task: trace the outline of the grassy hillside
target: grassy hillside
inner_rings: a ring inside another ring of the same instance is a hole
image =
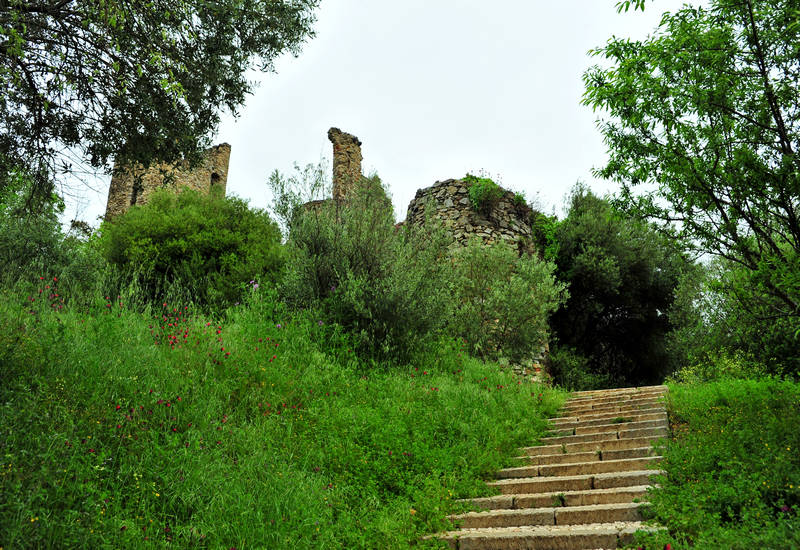
[[[458,507],[454,499],[485,493],[480,478],[505,464],[516,446],[531,443],[545,428],[544,417],[556,413],[564,394],[524,382],[496,366],[468,358],[457,341],[444,341],[434,352],[410,365],[366,364],[356,359],[346,336],[308,311],[289,315],[267,294],[253,292],[248,300],[215,319],[196,316],[190,307],[168,304],[135,312],[123,300],[98,297],[91,305],[70,305],[58,292],[58,281],[42,279],[38,286],[5,293],[0,300],[0,464],[0,547],[231,548],[402,548],[416,543],[422,534],[445,527],[442,517]]]
[[[658,479],[659,487],[650,494],[654,518],[669,529],[668,534],[642,536],[639,547],[661,549],[669,542],[672,548],[783,549],[800,548],[800,383],[770,378],[756,380],[723,380],[712,382],[671,385],[668,403],[674,438],[664,449],[664,462],[659,466],[667,472]]]

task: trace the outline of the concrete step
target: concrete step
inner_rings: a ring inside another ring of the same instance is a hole
[[[575,393],[565,404],[562,416],[549,420],[551,435],[541,439],[541,446],[521,448],[520,466],[499,470],[496,480],[486,484],[502,494],[465,501],[481,510],[449,517],[460,526],[461,530],[435,535],[457,550],[484,549],[502,550],[537,549],[581,550],[614,547],[632,542],[632,533],[638,529],[655,530],[641,524],[641,502],[647,501],[647,490],[653,478],[665,472],[653,469],[661,459],[652,443],[668,435],[668,420],[665,407],[666,386],[645,387]]]
[[[628,449],[651,446],[653,442],[661,438],[659,437],[644,437],[640,438],[631,438],[622,440],[618,439],[610,439],[603,441],[598,441],[578,443],[547,445],[529,447],[525,447],[520,450],[521,454],[530,456],[534,456],[563,453],[561,454],[568,454],[577,452],[617,450]]]
[[[624,503],[647,500],[647,485],[641,485],[606,489],[592,489],[588,490],[501,495],[463,500],[482,510],[535,508],[569,506],[581,506],[597,504]]]
[[[547,507],[520,509],[481,511],[449,516],[461,529],[533,526],[546,525],[574,525],[623,521],[639,521],[643,520],[640,509],[643,504],[635,503],[613,503],[566,507]]]
[[[615,402],[596,404],[582,404],[571,405],[567,404],[561,409],[566,413],[565,416],[579,416],[583,414],[598,412],[614,412],[620,410],[635,410],[645,408],[652,408],[657,405],[665,406],[662,398],[647,398],[621,402]]]
[[[634,415],[647,414],[666,413],[665,404],[659,403],[649,407],[641,408],[619,408],[614,410],[602,411],[597,411],[582,413],[578,416],[574,416],[578,422],[584,421],[614,418],[622,416],[626,417]]]
[[[657,386],[643,386],[639,387],[617,388],[601,390],[589,390],[572,392],[570,396],[578,397],[598,395],[609,395],[641,392],[654,391],[668,391],[668,387],[665,385],[661,385]]]
[[[650,468],[662,460],[661,456],[650,456],[648,457],[584,462],[560,464],[544,465],[538,466],[538,476],[545,476],[576,475],[589,474],[595,474],[615,472],[622,472],[636,470],[644,470]]]
[[[441,534],[439,537],[447,541],[452,550],[567,550],[610,549],[633,542],[633,533],[639,530],[654,530],[640,522],[615,522],[611,523],[580,525],[517,527],[474,529],[468,529]]]
[[[591,419],[580,419],[577,417],[563,417],[548,420],[548,423],[555,429],[573,428],[614,423],[618,421],[625,422],[637,422],[651,420],[667,420],[667,416],[665,412],[659,408],[657,412],[641,413],[624,415],[616,413],[607,413]]]
[[[585,426],[577,426],[575,429],[575,435],[580,435],[618,431],[622,428],[630,430],[636,429],[660,427],[668,428],[668,423],[666,417],[657,419],[632,422],[618,422]]]
[[[645,393],[631,395],[627,395],[603,397],[598,397],[575,399],[569,399],[565,401],[565,407],[593,406],[612,403],[623,404],[652,399],[659,399],[665,396],[667,392]]]
[[[501,469],[496,474],[496,478],[501,479],[526,478],[540,476],[567,476],[599,473],[620,472],[646,469],[659,462],[662,457],[656,456],[611,460],[596,460],[557,464],[521,466]]]
[[[573,435],[583,435],[607,432],[615,432],[623,428],[630,430],[635,429],[655,427],[668,427],[668,423],[665,413],[660,418],[635,422],[631,421],[622,421],[609,423],[607,419],[601,424],[584,425],[572,427],[562,426],[556,427],[548,431],[549,434],[560,436]],[[624,417],[619,417],[618,420],[629,420]]]
[[[668,426],[664,424],[659,426],[641,428],[627,429],[621,426],[615,431],[604,432],[579,435],[566,435],[545,437],[541,438],[542,442],[548,445],[554,445],[593,442],[603,442],[609,440],[630,438],[651,437],[666,437],[668,434]]]
[[[604,460],[615,460],[631,458],[640,458],[654,455],[655,451],[651,446],[644,446],[627,449],[623,449],[600,451],[599,450],[568,453],[563,453],[560,451],[556,454],[551,454],[532,456],[519,456],[514,458],[522,463],[521,465],[544,465],[599,461]]]
[[[649,484],[652,477],[663,472],[657,470],[639,470],[633,471],[576,475],[570,476],[543,476],[509,479],[503,479],[486,483],[490,486],[497,489],[502,494],[513,494],[538,493],[560,491],[581,491],[593,489],[601,489]]]
[[[565,444],[604,441],[610,439],[618,439],[616,432],[609,433],[606,432],[602,433],[581,435],[574,435],[552,436],[539,438],[542,442],[548,445],[558,444],[556,445]]]

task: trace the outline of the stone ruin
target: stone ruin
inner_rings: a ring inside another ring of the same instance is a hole
[[[360,147],[362,143],[356,136],[343,132],[339,128],[331,127],[327,135],[333,146],[333,199],[340,202],[358,183],[362,177],[361,170],[362,155]]]
[[[412,226],[423,224],[428,216],[440,221],[452,236],[454,246],[466,246],[470,239],[478,237],[486,244],[505,242],[516,248],[520,254],[533,252],[530,208],[525,204],[518,204],[512,191],[505,191],[488,213],[476,212],[472,205],[469,196],[469,184],[462,180],[448,179],[418,191],[408,207],[406,223]]]
[[[423,224],[428,216],[440,221],[452,236],[454,246],[465,246],[471,237],[479,237],[486,245],[503,241],[513,245],[520,253],[533,252],[531,227],[529,218],[531,209],[524,204],[517,204],[514,193],[506,190],[487,214],[474,211],[470,202],[468,184],[462,180],[449,179],[417,191],[416,195],[409,205],[406,219],[401,225],[417,226]],[[333,200],[342,201],[362,178],[361,171],[362,156],[360,147],[362,143],[356,136],[343,132],[338,128],[331,128],[328,132],[328,137],[333,146]]]
[[[224,195],[226,187],[231,147],[227,142],[212,147],[206,150],[199,166],[191,167],[186,160],[172,165],[161,163],[146,168],[138,167],[131,169],[115,167],[109,190],[105,219],[109,220],[125,212],[132,206],[145,204],[154,191],[168,186],[174,189],[188,188],[207,193],[218,190]]]

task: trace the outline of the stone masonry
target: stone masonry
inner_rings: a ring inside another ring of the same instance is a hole
[[[204,156],[200,165],[192,169],[185,160],[175,165],[159,164],[145,169],[141,167],[131,170],[121,170],[112,177],[108,198],[105,219],[108,220],[125,212],[132,206],[146,204],[150,196],[155,190],[168,186],[175,189],[190,188],[205,193],[219,189],[221,193],[225,194],[231,148],[230,144],[224,143],[210,148],[204,152]]]
[[[342,200],[346,195],[361,179],[361,166],[362,156],[360,147],[362,142],[355,136],[334,127],[328,130],[328,137],[333,145],[333,198],[337,201]]]
[[[468,184],[462,180],[449,179],[441,182],[436,182],[433,186],[418,190],[414,199],[409,204],[406,223],[412,226],[422,224],[429,215],[442,222],[453,237],[454,245],[465,246],[472,237],[479,237],[486,245],[504,241],[515,246],[520,253],[533,251],[531,226],[529,219],[530,209],[525,205],[516,205],[514,192],[506,191],[501,198],[487,215],[474,211],[470,201]]]

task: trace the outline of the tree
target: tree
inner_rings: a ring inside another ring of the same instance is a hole
[[[643,42],[614,38],[593,53],[611,60],[611,67],[593,67],[584,74],[586,88],[584,103],[607,112],[608,117],[599,124],[610,153],[609,163],[596,173],[622,184],[619,203],[629,213],[660,222],[663,229],[684,240],[697,252],[722,257],[746,277],[737,277],[738,288],[730,288],[745,309],[758,318],[783,318],[796,321],[800,313],[800,162],[797,152],[800,141],[800,26],[796,25],[797,3],[791,0],[711,0],[708,8],[685,7],[673,14],[665,13],[656,32]],[[633,2],[625,1],[619,5],[625,10]],[[642,7],[643,1],[635,0],[635,7]]]
[[[551,325],[556,336],[558,348],[574,350],[585,359],[586,368],[593,377],[599,376],[610,384],[636,384],[658,382],[674,367],[667,348],[667,335],[675,328],[668,314],[681,273],[690,268],[690,264],[677,247],[647,224],[624,216],[615,210],[608,200],[598,197],[580,185],[574,188],[570,197],[568,215],[555,228],[557,277],[568,284],[569,298],[552,316]],[[556,378],[562,381],[557,367]]]
[[[117,164],[169,162],[182,158],[197,159],[200,151],[208,145],[208,135],[216,128],[222,107],[235,113],[254,85],[244,77],[247,70],[257,65],[262,71],[272,70],[275,58],[286,51],[297,54],[304,39],[312,35],[313,11],[319,0],[222,0],[211,2],[192,0],[162,0],[157,2],[49,0],[11,0],[0,3],[0,86],[4,91],[0,101],[0,186],[4,186],[12,173],[25,171],[34,181],[28,207],[49,198],[54,185],[79,172],[74,163],[106,170],[112,157]]]

